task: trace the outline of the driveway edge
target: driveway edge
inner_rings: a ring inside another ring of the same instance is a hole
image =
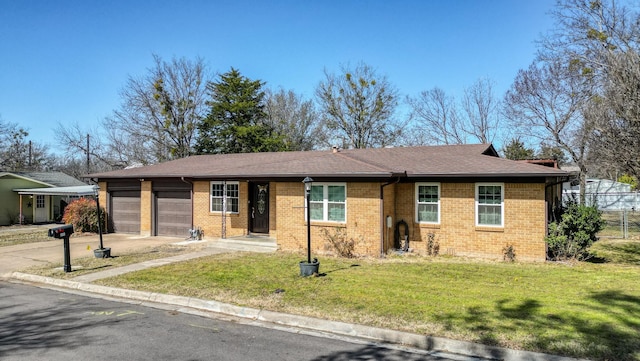
[[[427,351],[436,351],[494,360],[515,361],[589,361],[584,359],[579,359],[534,352],[510,349],[438,337],[421,335],[405,332],[374,327],[320,319],[306,316],[302,316],[238,306],[211,300],[124,289],[65,280],[17,272],[13,272],[10,276],[14,280],[75,290],[96,294],[138,301],[142,303],[157,303],[193,309],[285,326],[306,329],[340,335],[367,339],[373,342],[380,342],[407,346]]]

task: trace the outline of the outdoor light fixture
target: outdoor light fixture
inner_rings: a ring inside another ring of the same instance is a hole
[[[307,176],[303,181],[305,189],[306,207],[307,236],[307,258],[306,262],[302,261],[300,263],[300,271],[302,276],[309,276],[314,274],[318,274],[319,266],[319,262],[315,258],[312,263],[311,254],[311,230],[310,226],[311,222],[310,197],[312,186],[313,179]]]
[[[102,219],[101,215],[101,211],[99,201],[99,192],[100,188],[97,184],[93,186],[94,193],[96,200],[97,211],[98,221],[99,243],[99,249],[94,251],[94,255],[98,258],[106,258],[110,257],[110,253],[111,249],[109,248],[104,248],[103,243]]]
[[[313,179],[308,176],[304,178],[303,182],[305,186],[306,207],[307,229],[307,244],[308,248],[307,253],[307,262],[311,264],[311,238],[310,225],[311,221],[310,206],[310,196]]]

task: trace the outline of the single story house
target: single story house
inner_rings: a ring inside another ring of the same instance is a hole
[[[512,245],[518,259],[542,261],[546,258],[545,238],[549,210],[560,202],[562,181],[569,175],[562,170],[500,158],[492,144],[364,149],[211,155],[199,155],[148,166],[89,175],[100,187],[100,202],[105,205],[114,231],[154,236],[158,235],[187,237],[191,228],[203,229],[205,238],[268,234],[284,250],[306,250],[306,203],[304,177],[312,178],[310,193],[311,242],[314,252],[327,251],[328,243],[323,228],[331,234],[338,229],[344,231],[348,240],[355,241],[355,253],[379,256],[397,247],[406,234],[411,250],[426,253],[429,239],[439,244],[441,254],[496,258],[502,258],[504,246]]]
[[[65,206],[74,198],[78,197],[77,192],[72,194],[63,194],[52,192],[53,188],[88,186],[83,182],[62,172],[0,172],[0,225],[7,225],[25,223],[43,223],[50,222],[60,219]]]

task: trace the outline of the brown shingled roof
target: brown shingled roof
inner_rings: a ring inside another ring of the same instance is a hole
[[[481,144],[477,145],[456,145],[363,149],[341,150],[337,152],[325,151],[198,155],[144,167],[90,174],[88,177],[102,179],[137,178],[162,178],[173,177],[230,179],[314,177],[355,178],[385,178],[404,173],[409,177],[531,177],[564,176],[568,174],[561,170],[499,158],[492,145]]]

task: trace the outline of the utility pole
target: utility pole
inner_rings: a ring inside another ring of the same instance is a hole
[[[86,158],[87,156],[86,162],[87,174],[90,174],[90,136],[91,135],[87,134],[86,145]]]

